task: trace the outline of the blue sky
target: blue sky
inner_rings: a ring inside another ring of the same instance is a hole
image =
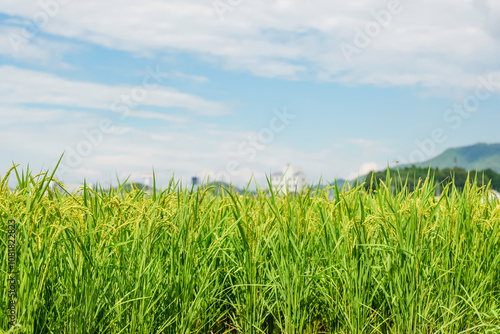
[[[500,4],[495,0],[427,1],[350,1],[345,3],[320,0],[308,3],[294,0],[270,1],[146,1],[115,0],[106,2],[65,0],[19,1],[5,0],[0,7],[0,166],[5,173],[14,162],[38,170],[52,167],[62,153],[66,152],[58,178],[74,187],[84,180],[106,184],[129,175],[139,180],[154,168],[160,183],[165,183],[173,175],[187,181],[193,176],[219,178],[243,185],[252,175],[261,183],[270,172],[280,171],[288,162],[301,167],[311,182],[353,177],[398,161],[414,162],[431,158],[447,148],[483,142],[500,142],[500,22]]]

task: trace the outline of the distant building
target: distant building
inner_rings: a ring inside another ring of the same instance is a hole
[[[273,173],[271,176],[271,182],[273,190],[284,193],[301,191],[307,183],[307,178],[303,171],[298,167],[289,164],[284,167],[282,173]]]
[[[194,176],[193,178],[192,176],[192,185],[194,186],[198,185],[198,177]]]

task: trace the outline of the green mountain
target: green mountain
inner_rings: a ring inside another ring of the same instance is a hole
[[[429,167],[441,169],[459,167],[471,171],[491,169],[500,174],[500,144],[485,144],[481,143],[475,145],[457,148],[452,148],[445,151],[440,155],[425,162],[413,164],[418,167]]]

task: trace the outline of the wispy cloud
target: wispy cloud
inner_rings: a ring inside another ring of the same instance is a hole
[[[207,77],[196,75],[188,74],[176,71],[171,71],[171,76],[176,79],[187,81],[191,81],[197,83],[205,83],[209,82],[209,79]]]
[[[67,112],[61,109],[50,109],[28,108],[20,106],[14,106],[0,105],[0,125],[16,125],[30,123],[41,123],[59,120],[64,116],[67,116]]]
[[[156,112],[137,110],[133,110],[135,111],[130,111],[128,116],[132,118],[154,119],[159,120],[178,123],[181,122],[186,122],[189,118],[166,114],[160,112]]]
[[[72,67],[69,63],[64,61],[65,56],[76,53],[82,49],[79,45],[69,42],[52,41],[42,37],[27,40],[19,45],[17,49],[14,49],[12,42],[9,38],[9,34],[13,28],[0,23],[0,55],[12,58],[13,60],[54,68],[60,68],[69,69]]]
[[[23,69],[11,66],[0,66],[0,94],[2,98],[0,103],[9,105],[32,104],[37,104],[53,106],[65,106],[69,108],[86,108],[104,110],[111,110],[113,105],[122,95],[129,94],[133,87],[127,86],[111,86],[97,83],[68,80],[49,73]],[[230,113],[229,109],[222,103],[214,102],[192,95],[179,92],[176,89],[160,86],[156,89],[151,91],[141,103],[142,106],[148,106],[168,108],[181,108],[195,114],[211,116],[215,116]],[[142,85],[142,78],[137,81]],[[155,114],[144,114],[150,116]]]

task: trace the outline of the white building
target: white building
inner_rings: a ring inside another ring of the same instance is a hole
[[[271,175],[271,183],[274,190],[280,192],[286,193],[291,192],[300,192],[306,186],[307,182],[306,176],[302,170],[298,167],[289,164],[284,167],[282,173],[275,173]]]

